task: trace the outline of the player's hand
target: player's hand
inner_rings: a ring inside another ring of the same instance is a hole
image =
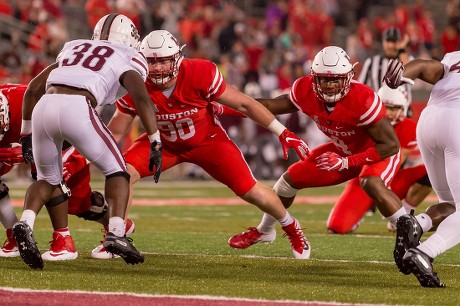
[[[149,164],[149,170],[153,172],[154,165],[155,167],[154,179],[155,183],[158,183],[161,172],[162,162],[162,153],[163,147],[162,143],[155,140],[155,141],[150,144],[151,149],[150,153]]]
[[[310,151],[308,146],[306,142],[292,132],[287,129],[285,129],[281,135],[279,137],[280,142],[281,142],[284,155],[284,159],[287,160],[288,158],[288,149],[290,148],[294,149],[298,156],[303,160],[305,160],[308,156]]]
[[[390,88],[395,89],[404,84],[408,84],[413,85],[414,83],[413,79],[403,77],[404,67],[403,63],[398,59],[391,59],[389,62],[386,72],[384,76],[383,80]]]
[[[22,154],[25,162],[30,164],[34,163],[34,161],[32,149],[32,143],[31,134],[22,134],[20,138],[20,142],[22,147]]]
[[[11,147],[7,148],[0,148],[0,162],[2,162],[7,165],[12,166],[12,165],[24,162],[24,159],[22,155],[22,148],[20,144],[16,143],[17,144],[12,144]]]
[[[316,158],[317,168],[323,171],[341,171],[345,169],[348,169],[348,159],[347,157],[343,157],[334,152],[326,152]]]

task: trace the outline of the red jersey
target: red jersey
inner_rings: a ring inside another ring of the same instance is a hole
[[[416,148],[417,144],[416,137],[416,124],[417,124],[414,120],[407,118],[403,118],[405,119],[399,122],[398,122],[393,126],[400,143],[400,147],[403,148],[411,150]]]
[[[312,80],[312,76],[305,76],[296,80],[293,85],[289,95],[290,99],[296,106],[300,110],[313,119],[320,130],[330,138],[339,151],[345,156],[360,153],[375,145],[373,141],[367,133],[367,129],[382,119],[386,117],[386,109],[377,94],[364,84],[355,81],[351,81],[349,93],[336,104],[332,112],[327,111],[323,102],[319,100],[313,90]]]
[[[0,140],[0,147],[9,147],[13,143],[19,143],[21,125],[22,123],[22,103],[25,91],[27,89],[27,85],[8,84],[0,86],[0,98],[2,99],[6,98],[9,106],[9,125],[8,130],[5,134],[2,140]]]
[[[218,98],[226,89],[226,84],[221,74],[214,63],[206,60],[196,59],[184,59],[181,64],[175,87],[172,92],[169,98],[164,95],[162,91],[148,81],[146,83],[147,89],[155,107],[157,119],[157,125],[161,135],[161,140],[164,146],[171,149],[179,151],[187,150],[198,146],[209,137],[209,132],[218,122],[213,113],[211,102]],[[131,96],[127,95],[117,101],[116,106],[121,112],[136,116],[137,112]]]

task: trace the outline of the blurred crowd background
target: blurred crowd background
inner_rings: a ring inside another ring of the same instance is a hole
[[[381,33],[390,26],[395,26],[410,37],[408,49],[413,56],[417,57],[442,59],[444,53],[458,50],[460,39],[460,0],[259,0],[171,0],[167,1],[149,0],[0,0],[0,83],[27,83],[38,73],[53,61],[66,41],[78,38],[90,38],[95,24],[100,17],[112,12],[120,12],[130,17],[138,27],[143,37],[154,29],[166,29],[187,45],[185,49],[186,57],[210,59],[216,63],[229,84],[254,97],[274,97],[288,91],[295,79],[309,72],[309,62],[319,50],[328,45],[337,45],[345,49],[354,61],[362,63],[368,57],[381,52]],[[229,134],[240,147],[258,179],[271,179],[279,177],[296,157],[291,153],[293,160],[283,161],[278,140],[270,132],[256,126],[249,120],[225,117],[221,120]],[[312,148],[326,140],[306,116],[296,114],[279,118],[292,130],[305,138]],[[208,179],[199,168],[185,165],[166,176],[175,179],[189,178]],[[416,83],[413,95],[415,102],[426,102],[430,87],[426,84]],[[126,147],[140,131],[140,127],[135,128],[125,142]],[[106,120],[110,119],[112,109],[105,109],[100,112]],[[355,77],[359,74],[359,64]]]

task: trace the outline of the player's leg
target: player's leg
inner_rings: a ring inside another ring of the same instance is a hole
[[[0,180],[0,221],[6,230],[6,239],[0,251],[0,257],[15,257],[19,256],[19,252],[17,246],[16,241],[13,236],[12,229],[13,226],[18,220],[13,208],[13,204],[9,195],[9,189],[5,183]]]

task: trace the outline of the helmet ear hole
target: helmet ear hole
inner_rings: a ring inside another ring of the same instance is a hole
[[[329,103],[335,103],[342,99],[349,91],[351,80],[354,74],[354,66],[357,64],[352,64],[350,58],[342,48],[335,46],[330,46],[321,50],[315,57],[312,63],[311,69],[311,73],[313,77],[313,89],[317,97],[324,102]],[[324,82],[324,78],[327,78],[331,81],[329,86],[325,86]],[[335,87],[331,85],[335,78]]]

